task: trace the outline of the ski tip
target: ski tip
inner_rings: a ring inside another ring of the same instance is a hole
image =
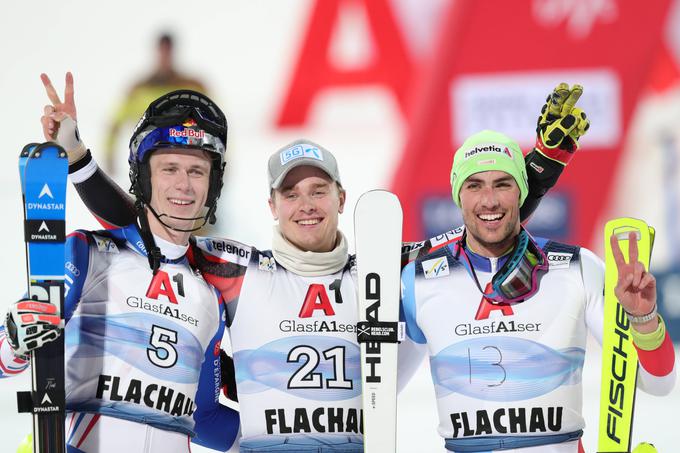
[[[29,143],[23,147],[20,153],[20,157],[28,157],[33,149],[38,146],[39,146],[39,143]]]
[[[634,238],[638,245],[646,250],[649,249],[646,253],[650,256],[655,234],[655,230],[642,220],[633,218],[617,218],[607,222],[605,226],[604,232],[605,254],[610,253],[610,236],[615,236],[618,241],[623,243],[622,246],[630,240],[630,233],[634,233]]]
[[[389,203],[396,204],[400,205],[400,201],[397,195],[387,190],[379,189],[376,189],[367,191],[360,195],[358,199],[357,204],[364,203]]]
[[[618,240],[629,240],[631,232],[635,234],[635,240],[640,242],[641,238],[641,234],[640,230],[634,227],[627,227],[618,227],[614,228],[613,233]]]
[[[648,229],[648,225],[644,220],[628,217],[620,217],[622,218],[617,218],[607,221],[605,225],[605,231],[612,231],[620,229],[632,229],[640,231]]]
[[[359,196],[354,209],[355,216],[361,213],[370,213],[374,215],[378,215],[386,209],[391,209],[392,213],[398,211],[401,216],[402,209],[399,199],[396,194],[386,190],[378,189],[365,192]]]
[[[658,453],[658,452],[654,445],[646,442],[643,442],[639,444],[633,449],[632,453]]]
[[[394,198],[399,199],[394,193],[384,189],[373,189],[365,192],[360,195],[359,199],[365,198],[384,197],[390,198]]]
[[[67,153],[62,147],[57,144],[53,142],[45,142],[34,147],[30,149],[28,157],[32,159],[35,158],[39,158],[45,154],[50,154],[55,155],[59,158],[63,158],[67,159]]]

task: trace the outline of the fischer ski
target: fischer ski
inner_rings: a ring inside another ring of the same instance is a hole
[[[630,453],[638,363],[637,352],[633,344],[630,332],[631,326],[623,308],[618,302],[614,293],[618,278],[618,272],[612,251],[609,238],[613,234],[617,237],[624,257],[628,260],[628,251],[629,233],[634,232],[637,239],[639,260],[648,271],[656,231],[641,220],[629,218],[619,218],[607,222],[604,232],[605,258],[604,326],[603,331],[602,372],[598,440],[598,453]],[[633,451],[657,452],[653,446],[643,443]]]
[[[394,453],[396,449],[396,429],[397,343],[404,339],[404,326],[399,320],[400,280],[400,257],[403,215],[398,198],[392,193],[380,189],[364,193],[357,202],[354,217],[358,290],[359,322],[357,328],[357,336],[361,349],[362,388],[364,439],[364,452],[369,453]]]
[[[41,144],[28,144],[20,153],[19,164],[24,211],[24,227],[28,284],[29,298],[58,305],[63,321],[65,234],[65,209],[68,161],[66,152],[56,144],[49,142]],[[32,392],[19,392],[17,396],[19,412],[33,412],[33,451],[39,453],[61,453],[66,451],[64,425],[65,398],[64,381],[64,341],[62,335],[31,353]]]

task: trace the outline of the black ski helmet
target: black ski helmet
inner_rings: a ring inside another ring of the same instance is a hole
[[[191,90],[176,90],[161,96],[150,104],[136,126],[129,144],[130,153],[129,158],[131,187],[130,192],[135,195],[138,201],[148,205],[151,199],[151,183],[149,161],[152,151],[162,148],[191,149],[200,149],[207,152],[212,161],[209,182],[209,189],[205,205],[208,209],[205,218],[214,224],[214,214],[223,183],[228,125],[224,114],[215,103],[204,94]]]

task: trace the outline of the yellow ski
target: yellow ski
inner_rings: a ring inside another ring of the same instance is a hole
[[[655,233],[654,229],[641,220],[629,218],[619,218],[607,222],[604,232],[605,254],[604,326],[603,332],[602,371],[598,444],[598,453],[630,453],[635,399],[637,370],[637,352],[633,345],[632,338],[630,333],[631,325],[622,307],[617,301],[614,291],[618,278],[618,273],[610,243],[610,237],[613,233],[618,239],[621,250],[628,261],[628,251],[629,233],[634,232],[637,239],[639,260],[648,271],[650,262]],[[647,444],[639,445],[646,452],[656,452],[653,446]]]

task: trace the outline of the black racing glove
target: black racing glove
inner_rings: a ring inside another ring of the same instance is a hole
[[[224,350],[220,350],[221,385],[224,395],[229,399],[235,402],[238,402],[234,364],[233,360]]]

